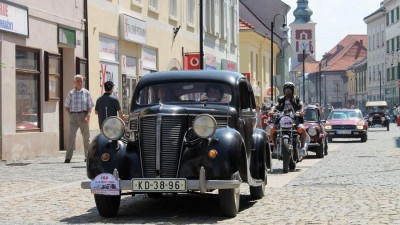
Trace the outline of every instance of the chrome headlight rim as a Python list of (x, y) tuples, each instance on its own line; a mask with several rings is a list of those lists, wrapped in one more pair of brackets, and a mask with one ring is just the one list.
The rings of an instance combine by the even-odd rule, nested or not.
[(212, 137), (215, 133), (217, 127), (217, 123), (214, 117), (208, 114), (201, 114), (194, 119), (193, 124), (193, 130), (198, 137), (203, 138), (207, 138)]
[(307, 131), (310, 136), (314, 136), (317, 135), (317, 129), (313, 126), (312, 126), (308, 128), (308, 131)]
[(125, 131), (125, 123), (121, 118), (114, 116), (113, 116), (105, 119), (102, 124), (102, 132), (107, 139), (112, 140), (118, 140), (124, 135)]
[(370, 116), (368, 119), (369, 122), (372, 122), (373, 120), (372, 116), (371, 118)]

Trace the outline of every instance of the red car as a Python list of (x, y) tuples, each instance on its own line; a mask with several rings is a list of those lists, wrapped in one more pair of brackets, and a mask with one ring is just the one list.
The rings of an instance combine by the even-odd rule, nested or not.
[(304, 125), (307, 132), (310, 137), (310, 141), (309, 141), (307, 150), (312, 151), (316, 153), (317, 158), (322, 158), (326, 155), (328, 154), (328, 142), (326, 138), (327, 137), (323, 124), (321, 120), (322, 120), (319, 109), (315, 106), (308, 106), (308, 107), (305, 111), (304, 121)]
[(328, 117), (325, 125), (325, 129), (328, 135), (328, 141), (331, 142), (333, 138), (361, 138), (361, 142), (366, 142), (368, 133), (368, 122), (364, 120), (363, 116), (360, 110), (356, 109), (335, 109), (330, 113)]

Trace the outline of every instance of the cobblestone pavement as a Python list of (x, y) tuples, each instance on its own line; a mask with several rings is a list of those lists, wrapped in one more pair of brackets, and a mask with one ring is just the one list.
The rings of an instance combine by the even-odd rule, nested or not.
[(0, 224), (140, 224), (144, 223), (161, 224), (299, 224), (400, 224), (400, 129), (392, 124), (390, 132), (380, 129), (370, 129), (367, 143), (362, 143), (357, 140), (335, 139), (329, 146), (329, 155), (322, 159), (316, 159), (312, 152), (306, 161), (299, 163), (296, 171), (285, 174), (281, 173), (282, 162), (274, 160), (274, 172), (270, 175), (265, 197), (258, 201), (252, 201), (247, 187), (243, 184), (240, 211), (236, 218), (220, 217), (218, 197), (214, 194), (202, 195), (198, 194), (171, 196), (165, 196), (159, 199), (152, 199), (142, 195), (122, 198), (119, 214), (117, 218), (105, 219), (99, 216), (92, 196), (89, 191), (80, 189), (80, 182), (87, 179), (82, 154), (76, 153), (71, 164), (64, 164), (64, 152), (55, 157), (37, 158), (28, 160), (0, 162)]

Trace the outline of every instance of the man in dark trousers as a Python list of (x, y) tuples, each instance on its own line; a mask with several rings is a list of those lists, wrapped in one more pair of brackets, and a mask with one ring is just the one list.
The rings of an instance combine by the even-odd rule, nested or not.
[(104, 120), (108, 117), (113, 116), (117, 116), (117, 113), (122, 120), (123, 118), (123, 113), (120, 106), (118, 99), (113, 96), (112, 96), (114, 85), (112, 81), (108, 81), (104, 83), (104, 88), (105, 92), (102, 96), (97, 99), (95, 107), (95, 114), (98, 114), (98, 119), (100, 131), (102, 128), (102, 124)]

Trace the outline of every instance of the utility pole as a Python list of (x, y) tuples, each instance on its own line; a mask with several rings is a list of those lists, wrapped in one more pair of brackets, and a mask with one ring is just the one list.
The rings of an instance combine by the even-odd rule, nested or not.
[(203, 70), (204, 68), (204, 51), (203, 47), (204, 37), (203, 38), (204, 34), (203, 19), (203, 0), (200, 0), (200, 6), (199, 25), (200, 41), (199, 39), (200, 45), (200, 70)]

